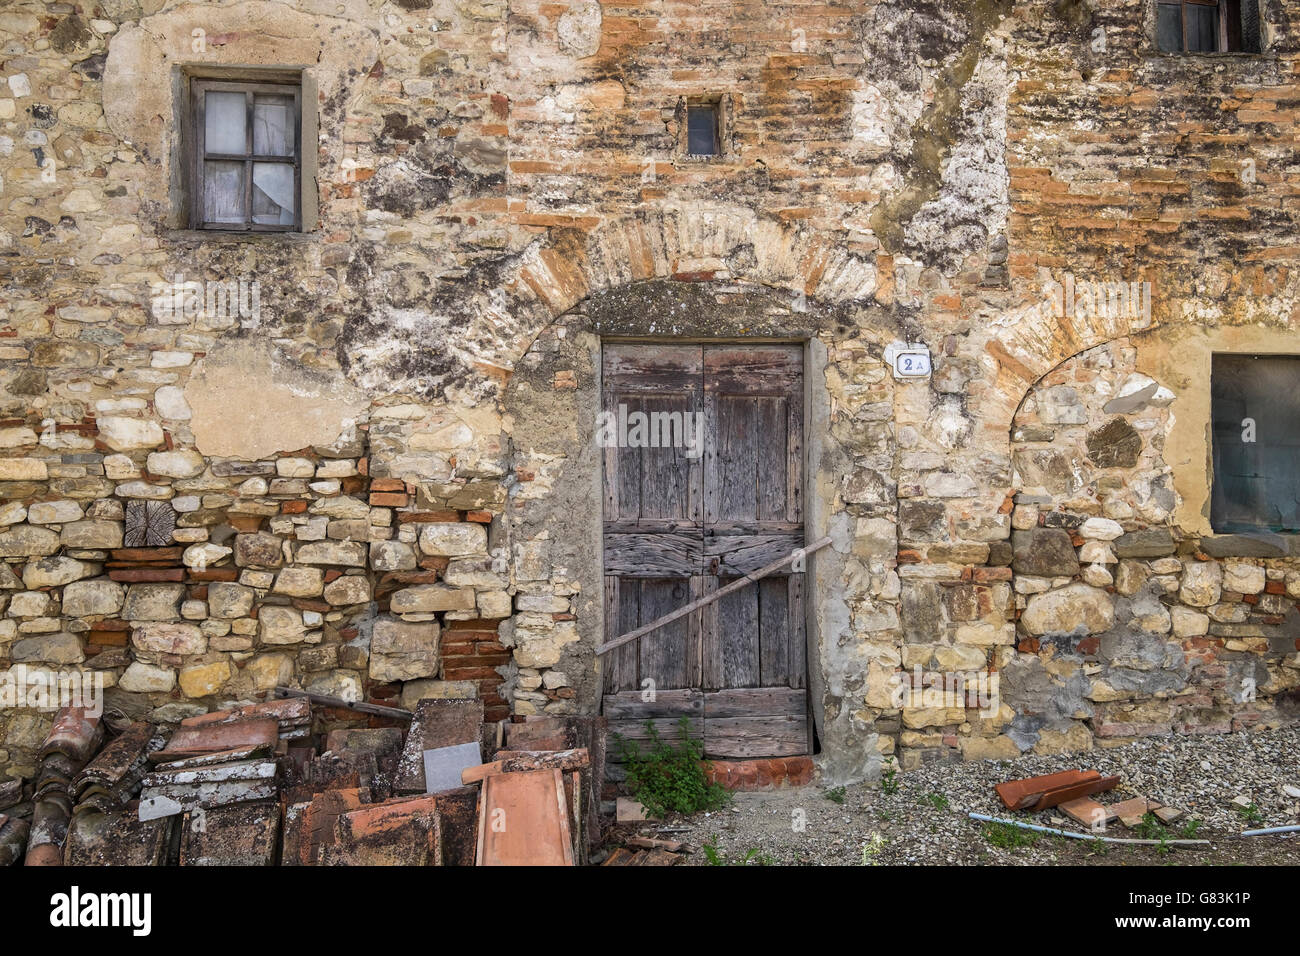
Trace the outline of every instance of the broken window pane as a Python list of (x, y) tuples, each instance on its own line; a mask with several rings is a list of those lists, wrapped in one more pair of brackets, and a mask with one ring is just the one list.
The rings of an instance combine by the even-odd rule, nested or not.
[(1259, 0), (1242, 0), (1240, 5), (1241, 39), (1241, 51), (1249, 53), (1261, 53), (1261, 32), (1259, 18)]
[(244, 223), (244, 162), (209, 161), (204, 164), (203, 221), (213, 223)]
[(208, 153), (246, 154), (246, 100), (244, 93), (210, 91), (206, 94), (204, 107), (205, 121), (205, 148)]
[(294, 117), (293, 98), (289, 96), (257, 94), (254, 103), (253, 128), (253, 153), (266, 156), (291, 156), (294, 152)]
[(717, 119), (717, 108), (711, 105), (688, 106), (687, 116), (688, 134), (687, 152), (692, 155), (709, 156), (718, 154)]
[(1186, 3), (1184, 7), (1186, 26), (1187, 52), (1218, 52), (1219, 46), (1218, 7), (1209, 5), (1192, 3)]
[(186, 184), (194, 198), (189, 217), (194, 228), (241, 230), (256, 228), (294, 230), (300, 223), (299, 195), (301, 138), (300, 86), (287, 79), (261, 83), (219, 79), (195, 78), (191, 84), (192, 104), (201, 125), (198, 131), (186, 127), (187, 162), (191, 162), (198, 182)]
[(1161, 3), (1158, 7), (1158, 16), (1157, 35), (1158, 49), (1164, 52), (1182, 52), (1181, 4)]
[(1214, 355), (1212, 360), (1211, 381), (1213, 432), (1213, 478), (1210, 522), (1216, 532), (1238, 533), (1255, 531), (1300, 532), (1300, 357), (1270, 356)]
[(288, 164), (254, 163), (253, 168), (253, 222), (265, 225), (293, 225), (295, 220), (294, 167)]

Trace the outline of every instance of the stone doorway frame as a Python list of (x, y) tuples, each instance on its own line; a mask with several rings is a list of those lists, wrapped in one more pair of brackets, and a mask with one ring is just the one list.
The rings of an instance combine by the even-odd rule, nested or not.
[[(594, 441), (595, 416), (600, 406), (600, 368), (605, 341), (800, 344), (804, 357), (804, 496), (806, 540), (832, 534), (835, 544), (808, 558), (806, 618), (808, 690), (821, 751), (874, 749), (875, 737), (854, 729), (839, 699), (856, 675), (835, 670), (848, 660), (824, 653), (848, 635), (850, 614), (838, 586), (852, 543), (852, 522), (837, 497), (851, 458), (830, 433), (831, 404), (826, 383), (827, 350), (825, 341), (840, 316), (836, 309), (810, 306), (786, 293), (747, 283), (668, 281), (637, 284), (590, 297), (545, 329), (515, 368), (503, 399), (510, 428), (515, 482), (504, 520), (516, 587), (515, 614), (503, 639), (514, 646), (521, 668), (550, 660), (578, 690), (573, 712), (598, 713), (601, 685), (593, 650), (605, 637), (601, 539), (602, 521), (602, 456)], [(574, 618), (559, 645), (539, 659), (526, 650), (532, 641), (546, 643), (534, 611), (557, 589), (571, 585)], [(664, 314), (670, 301), (681, 318), (672, 329), (655, 328), (655, 316)], [(867, 761), (865, 751), (849, 759), (854, 765)], [(713, 296), (722, 295), (728, 303), (721, 308)]]

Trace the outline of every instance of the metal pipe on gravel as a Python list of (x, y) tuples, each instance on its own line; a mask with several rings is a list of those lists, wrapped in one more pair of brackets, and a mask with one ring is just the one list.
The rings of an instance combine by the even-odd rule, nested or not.
[(1210, 840), (1196, 839), (1158, 840), (1117, 838), (1100, 836), (1093, 834), (1082, 834), (1051, 827), (994, 817), (969, 811), (968, 816), (973, 819), (985, 822), (1004, 824), (1024, 829), (1070, 838), (1118, 844), (1139, 845), (1196, 846), (1210, 846)]
[(1300, 832), (1300, 825), (1287, 825), (1283, 826), (1244, 831), (1238, 836), (1247, 837), (1262, 835), (1295, 832)]

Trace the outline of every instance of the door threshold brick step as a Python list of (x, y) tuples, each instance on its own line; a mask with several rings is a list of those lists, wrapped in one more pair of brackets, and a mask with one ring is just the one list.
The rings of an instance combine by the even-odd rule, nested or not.
[(776, 758), (765, 758), (746, 760), (712, 760), (705, 763), (706, 778), (711, 782), (715, 782), (732, 791), (761, 791), (808, 785), (812, 783), (814, 771), (812, 757), (807, 755)]

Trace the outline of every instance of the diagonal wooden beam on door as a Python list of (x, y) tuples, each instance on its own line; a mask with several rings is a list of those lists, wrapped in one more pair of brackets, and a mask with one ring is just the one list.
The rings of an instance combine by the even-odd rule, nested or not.
[(789, 555), (758, 569), (735, 582), (634, 630), (623, 634), (597, 647), (596, 652), (598, 656), (641, 637), (696, 610), (713, 602), (779, 570), (799, 558), (815, 552), (829, 545), (832, 539), (826, 536), (813, 543), (794, 551)]

